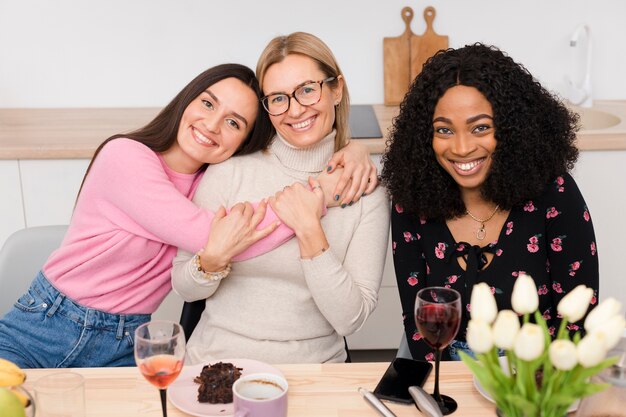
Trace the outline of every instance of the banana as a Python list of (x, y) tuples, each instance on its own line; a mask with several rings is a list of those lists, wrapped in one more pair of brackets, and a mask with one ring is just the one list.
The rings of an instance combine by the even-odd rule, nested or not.
[(13, 363), (7, 360), (0, 358), (0, 387), (4, 387), (15, 386), (21, 385), (26, 379), (26, 375), (23, 370)]
[(31, 402), (31, 398), (27, 395), (21, 390), (15, 387), (10, 387), (12, 388), (8, 388), (18, 399), (24, 408), (30, 406)]

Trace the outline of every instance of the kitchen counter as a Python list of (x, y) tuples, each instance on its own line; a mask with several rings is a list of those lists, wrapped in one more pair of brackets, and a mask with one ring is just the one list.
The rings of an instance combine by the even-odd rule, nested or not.
[[(159, 108), (49, 108), (47, 109), (0, 109), (0, 159), (77, 159), (90, 158), (99, 144), (112, 134), (128, 132), (144, 125), (158, 113)], [(616, 125), (605, 128), (582, 129), (578, 135), (578, 145), (581, 150), (626, 150), (626, 101), (596, 101), (590, 112), (582, 108), (584, 125), (589, 117), (591, 127), (601, 126), (604, 122), (602, 115), (617, 121)], [(383, 135), (387, 136), (393, 118), (397, 115), (399, 110), (397, 106), (373, 105)], [(372, 153), (384, 153), (386, 138), (362, 139)]]

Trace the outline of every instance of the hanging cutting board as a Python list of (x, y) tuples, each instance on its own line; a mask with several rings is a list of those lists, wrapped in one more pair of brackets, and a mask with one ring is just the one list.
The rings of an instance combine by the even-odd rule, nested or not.
[(405, 30), (403, 34), (398, 37), (385, 37), (383, 40), (384, 64), (384, 100), (386, 105), (399, 105), (408, 89), (409, 84), (412, 78), (410, 73), (411, 63), (410, 49), (411, 47), (411, 39), (414, 35), (411, 30), (410, 25), (414, 15), (413, 10), (409, 7), (404, 7), (401, 12), (401, 16), (405, 24)]
[(411, 38), (410, 56), (411, 54), (410, 71), (410, 80), (412, 80), (421, 72), (423, 65), (427, 59), (434, 55), (438, 51), (442, 49), (447, 49), (449, 44), (448, 40), (448, 36), (443, 36), (436, 34), (433, 28), (433, 24), (436, 14), (434, 7), (429, 6), (424, 9), (424, 17), (427, 27), (423, 35), (413, 35)]

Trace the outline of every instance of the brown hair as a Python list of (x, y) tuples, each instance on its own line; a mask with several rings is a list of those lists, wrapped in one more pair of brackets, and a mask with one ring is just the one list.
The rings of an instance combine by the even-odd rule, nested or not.
[[(141, 143), (156, 152), (163, 152), (167, 150), (176, 142), (179, 126), (183, 113), (190, 103), (209, 87), (222, 80), (229, 78), (236, 78), (251, 88), (259, 99), (263, 94), (252, 70), (244, 65), (236, 64), (223, 64), (211, 68), (198, 75), (180, 91), (168, 105), (163, 108), (157, 116), (144, 127), (126, 134), (117, 134), (108, 138), (97, 148), (84, 176), (80, 189), (81, 189), (95, 159), (103, 147), (112, 140), (119, 138), (128, 138)], [(257, 115), (252, 131), (233, 155), (242, 155), (265, 149), (270, 143), (274, 133), (269, 117), (259, 100), (258, 104)]]
[[(269, 67), (284, 60), (287, 55), (299, 54), (310, 58), (316, 62), (320, 70), (328, 77), (344, 76), (330, 48), (319, 38), (311, 34), (303, 32), (295, 32), (289, 35), (276, 37), (269, 42), (259, 58), (256, 69), (256, 74), (262, 90), (264, 77)], [(349, 113), (349, 95), (346, 83), (344, 79), (341, 101), (335, 109), (335, 123), (333, 127), (336, 128), (335, 151), (344, 147), (347, 143), (350, 136), (348, 121)], [(336, 80), (329, 83), (334, 89), (337, 85)]]

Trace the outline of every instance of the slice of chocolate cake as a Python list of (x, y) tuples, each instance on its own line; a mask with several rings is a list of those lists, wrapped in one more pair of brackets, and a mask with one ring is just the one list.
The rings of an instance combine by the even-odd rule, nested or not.
[(198, 401), (202, 403), (230, 403), (233, 401), (232, 388), (233, 383), (241, 376), (242, 368), (237, 368), (231, 363), (225, 363), (219, 362), (212, 365), (207, 365), (203, 367), (200, 375), (194, 378), (194, 382), (200, 384), (198, 391)]

